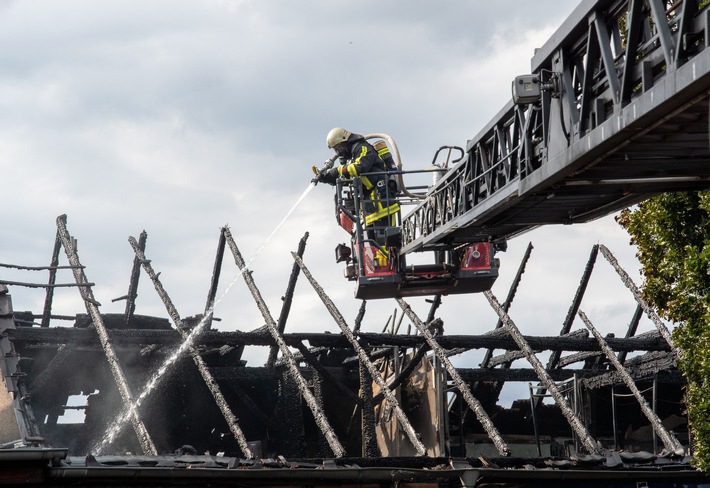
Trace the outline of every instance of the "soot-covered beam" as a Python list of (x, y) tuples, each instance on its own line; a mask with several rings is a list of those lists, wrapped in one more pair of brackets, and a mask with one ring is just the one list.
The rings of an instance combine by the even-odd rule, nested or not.
[(251, 276), (251, 272), (246, 268), (246, 264), (233, 238), (229, 229), (225, 226), (224, 233), (236, 264), (260, 311), (273, 338), (276, 342), (282, 354), (287, 360), (290, 372), (310, 410), (318, 427), (326, 438), (331, 449), (337, 458), (345, 455), (345, 450), (337, 437), (326, 416), (299, 370), (292, 353), (283, 339), (278, 327)]
[(312, 275), (299, 256), (292, 252), (292, 255), (301, 269), (305, 276), (311, 284), (328, 311), (334, 319), (344, 335), (352, 345), (361, 363), (366, 367), (372, 378), (377, 384), (384, 394), (387, 401), (394, 411), (398, 421), (419, 455), (426, 455), (426, 449), (420, 440), (411, 423), (402, 409), (398, 401), (392, 391), (388, 387), (378, 369), (369, 358), (353, 333), (347, 325), (343, 316)]
[[(201, 329), (200, 323), (189, 333), (186, 327), (150, 263), (146, 258), (135, 238), (129, 236), (129, 241), (144, 270), (153, 283), (156, 290), (181, 336), (188, 352), (192, 358), (205, 384), (211, 393), (215, 401), (244, 455), (249, 458), (253, 458), (253, 454), (239, 425), (237, 417), (232, 412), (217, 383), (199, 352), (192, 344), (192, 336), (199, 333)], [(207, 321), (207, 315), (202, 320)]]
[[(79, 291), (84, 302), (87, 312), (91, 318), (119, 392), (125, 408), (129, 410), (129, 417), (134, 429), (141, 447), (146, 455), (157, 455), (157, 450), (134, 405), (134, 399), (127, 382), (126, 377), (114, 349), (98, 308), (99, 304), (95, 299), (90, 286), (79, 286)], [(69, 262), (73, 267), (72, 271), (78, 285), (86, 285), (88, 281), (78, 256), (76, 242), (70, 235), (66, 226), (66, 215), (60, 215), (56, 221), (59, 235)]]

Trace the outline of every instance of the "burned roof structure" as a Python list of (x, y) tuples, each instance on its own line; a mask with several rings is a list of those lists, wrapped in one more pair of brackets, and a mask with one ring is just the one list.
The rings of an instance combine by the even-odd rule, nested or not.
[[(689, 464), (691, 451), (683, 402), (683, 378), (676, 369), (677, 350), (665, 325), (642, 300), (638, 289), (605, 246), (594, 246), (559, 336), (524, 336), (508, 314), (533, 246), (529, 246), (504, 302), (486, 291), (485, 296), (499, 319), (488, 332), (472, 335), (447, 335), (437, 313), (442, 297), (433, 299), (427, 317), (419, 317), (404, 299), (396, 300), (413, 333), (370, 333), (359, 330), (367, 309), (364, 301), (354, 326), (350, 326), (307, 268), (304, 256), (308, 234), (300, 241), (279, 315), (271, 315), (228, 227), (222, 228), (204, 315), (181, 318), (146, 254), (146, 234), (129, 239), (135, 254), (124, 314), (102, 314), (64, 215), (57, 219), (57, 239), (49, 267), (50, 275), (49, 283), (3, 282), (0, 292), (4, 387), (0, 399), (0, 482), (72, 483), (99, 486), (129, 479), (132, 486), (193, 482), (298, 485), (429, 483), (443, 485), (531, 484), (597, 480), (618, 484), (648, 480), (660, 483), (683, 480), (687, 485), (708, 481)], [(638, 304), (624, 337), (603, 336), (579, 307), (600, 253), (614, 268)], [(210, 327), (223, 259), (228, 249), (266, 324), (251, 331), (221, 332)], [(306, 279), (342, 333), (288, 332), (287, 324), (296, 281)], [(149, 279), (166, 307), (167, 318), (135, 314), (138, 280)], [(24, 285), (46, 289), (44, 310), (40, 313), (14, 311), (9, 289)], [(53, 291), (60, 286), (75, 286), (86, 308), (74, 316), (52, 315)], [(498, 401), (505, 382), (528, 382), (530, 395), (504, 408)], [(473, 349), (486, 351), (478, 368), (456, 368), (450, 358)], [(241, 357), (248, 347), (267, 347), (271, 351), (264, 366), (249, 366)], [(639, 321), (644, 314), (654, 322), (655, 332), (636, 335)], [(56, 283), (59, 269), (71, 269), (75, 283)], [(67, 424), (57, 420), (69, 410), (78, 410), (81, 420)], [(67, 405), (71, 395), (85, 395), (85, 405)], [(530, 367), (511, 367), (517, 359), (524, 359)], [(546, 365), (538, 357), (539, 352), (550, 352)], [(585, 328), (571, 330), (576, 317)], [(60, 266), (62, 249), (69, 264)]]

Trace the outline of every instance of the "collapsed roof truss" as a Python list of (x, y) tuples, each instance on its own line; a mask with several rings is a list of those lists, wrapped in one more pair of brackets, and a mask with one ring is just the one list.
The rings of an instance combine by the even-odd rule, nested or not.
[[(3, 285), (43, 287), (47, 290), (42, 314), (6, 312), (4, 341), (8, 349), (3, 366), (20, 431), (14, 433), (24, 445), (52, 445), (64, 441), (80, 455), (97, 448), (96, 434), (106, 434), (109, 421), (121, 414), (129, 418), (132, 431), (123, 429), (111, 440), (104, 439), (103, 449), (113, 452), (138, 449), (148, 456), (194, 442), (201, 449), (226, 450), (247, 459), (273, 453), (294, 457), (379, 456), (383, 452), (382, 415), (391, 415), (399, 437), (392, 442), (408, 446), (400, 452), (432, 456), (469, 454), (466, 442), (445, 444), (458, 434), (492, 446), (498, 456), (510, 455), (509, 439), (520, 439), (494, 418), (502, 408), (496, 405), (504, 382), (527, 381), (538, 385), (531, 389), (532, 416), (551, 407), (563, 415), (553, 435), (566, 427), (578, 450), (597, 454), (609, 437), (584, 408), (572, 404), (557, 384), (575, 377), (590, 390), (630, 387), (652, 430), (668, 450), (683, 453), (684, 447), (644, 399), (635, 384), (653, 378), (678, 390), (683, 381), (674, 366), (677, 355), (664, 324), (642, 300), (637, 288), (605, 246), (594, 246), (559, 337), (524, 336), (508, 314), (533, 246), (529, 247), (503, 304), (488, 291), (485, 296), (499, 319), (490, 332), (477, 335), (446, 335), (436, 314), (442, 299), (436, 296), (425, 320), (420, 319), (405, 300), (397, 300), (403, 316), (412, 322), (417, 334), (370, 333), (359, 330), (365, 314), (365, 302), (352, 328), (305, 265), (306, 234), (299, 243), (279, 315), (274, 319), (259, 291), (228, 227), (221, 229), (204, 315), (182, 319), (146, 254), (147, 234), (129, 240), (135, 254), (123, 315), (102, 314), (63, 215), (57, 219), (57, 237), (49, 268), (48, 284), (7, 282)], [(602, 337), (579, 307), (600, 249), (639, 304), (624, 338)], [(228, 248), (267, 325), (249, 332), (220, 332), (210, 328), (224, 254)], [(296, 282), (303, 273), (341, 330), (341, 334), (286, 332)], [(82, 425), (58, 425), (56, 419), (69, 393), (94, 390), (82, 379), (64, 388), (56, 386), (76, 369), (78, 355), (95, 370), (91, 381), (105, 398), (83, 406), (87, 419)], [(419, 420), (416, 408), (411, 408), (411, 377), (425, 360), (435, 365), (434, 429), (444, 428), (445, 434), (432, 444), (421, 431), (433, 427)], [(56, 271), (70, 268), (87, 313), (76, 315), (74, 327), (49, 327), (52, 320), (71, 318), (52, 315), (52, 297), (56, 284)], [(135, 314), (140, 275), (149, 277), (171, 320)], [(455, 368), (449, 357), (475, 348), (487, 351), (480, 368)], [(246, 346), (270, 347), (268, 359), (264, 367), (247, 367), (241, 357)], [(166, 381), (155, 385), (154, 399), (144, 398), (140, 388), (171, 359), (176, 373), (168, 372)], [(635, 335), (642, 311), (652, 319), (656, 332)], [(578, 315), (590, 331), (571, 331), (571, 324)], [(514, 359), (526, 358), (531, 368), (512, 368)], [(552, 351), (545, 367), (536, 355), (543, 351)], [(70, 266), (59, 266), (60, 249), (65, 251)], [(555, 405), (545, 407), (540, 398), (551, 395)], [(644, 355), (627, 360), (627, 352), (646, 351)], [(193, 422), (198, 413), (210, 419), (206, 422)], [(191, 398), (199, 396), (200, 405), (190, 407)], [(197, 395), (197, 388), (208, 391), (210, 396)], [(214, 430), (221, 432), (219, 441), (212, 438)], [(179, 405), (165, 406), (165, 398)], [(212, 431), (196, 432), (212, 424)], [(494, 350), (507, 351), (494, 357)]]

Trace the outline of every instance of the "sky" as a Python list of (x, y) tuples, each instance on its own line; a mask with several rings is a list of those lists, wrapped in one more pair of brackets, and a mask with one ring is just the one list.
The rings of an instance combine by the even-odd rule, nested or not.
[[(228, 225), (273, 316), (277, 317), (299, 239), (309, 232), (304, 261), (352, 326), (360, 304), (334, 258), (334, 247), (349, 238), (334, 220), (332, 187), (320, 185), (307, 192), (312, 168), (331, 156), (324, 139), (331, 128), (341, 126), (358, 133), (387, 133), (397, 142), (406, 170), (428, 167), (438, 146), (464, 145), (509, 101), (512, 78), (530, 72), (530, 58), (580, 2), (569, 0), (525, 2), (509, 0), (379, 1), (302, 0), (298, 2), (259, 0), (152, 1), (0, 0), (0, 166), (4, 180), (2, 263), (29, 266), (49, 265), (59, 216), (66, 213), (69, 232), (77, 239), (79, 256), (103, 313), (123, 313), (125, 301), (112, 301), (126, 294), (134, 254), (127, 239), (148, 232), (146, 253), (182, 318), (204, 311), (221, 226)], [(503, 301), (529, 241), (535, 248), (509, 315), (525, 335), (558, 335), (594, 243), (606, 244), (638, 284), (638, 264), (627, 234), (609, 216), (592, 223), (541, 228), (510, 240), (508, 252), (499, 255), (502, 273), (492, 292)], [(601, 255), (582, 308), (603, 333), (624, 334), (636, 302)], [(216, 314), (218, 330), (251, 330), (265, 324), (230, 256), (225, 256)], [(497, 318), (481, 295), (445, 297), (439, 314), (450, 334), (477, 334), (493, 329)], [(307, 282), (300, 279), (286, 331), (340, 332)], [(168, 316), (146, 275), (141, 276), (136, 314)], [(370, 301), (363, 330), (380, 333), (396, 306), (395, 301)], [(14, 309), (42, 312), (42, 290), (11, 287)], [(54, 314), (84, 313), (83, 305), (75, 288), (56, 290)], [(46, 283), (47, 272), (0, 270), (1, 280)], [(252, 366), (262, 366), (268, 351), (254, 347), (244, 355)], [(458, 366), (476, 367), (481, 353), (475, 351), (454, 359)], [(422, 318), (429, 312), (424, 298), (409, 301)], [(57, 276), (60, 283), (73, 283), (73, 276), (66, 270)], [(267, 239), (289, 211), (293, 212), (271, 239)], [(574, 329), (585, 327), (577, 318)]]

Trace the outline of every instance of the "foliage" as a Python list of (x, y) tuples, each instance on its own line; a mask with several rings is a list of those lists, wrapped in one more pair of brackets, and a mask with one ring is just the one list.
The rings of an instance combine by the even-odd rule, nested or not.
[(644, 298), (665, 318), (678, 324), (673, 333), (674, 342), (682, 351), (679, 367), (687, 379), (686, 403), (695, 445), (695, 458), (697, 466), (704, 471), (710, 471), (710, 328), (708, 324), (710, 320), (710, 193), (698, 192), (665, 193), (642, 203), (636, 208), (623, 210), (616, 220), (631, 234), (631, 242), (638, 247), (637, 256), (642, 266)]

